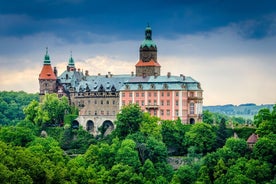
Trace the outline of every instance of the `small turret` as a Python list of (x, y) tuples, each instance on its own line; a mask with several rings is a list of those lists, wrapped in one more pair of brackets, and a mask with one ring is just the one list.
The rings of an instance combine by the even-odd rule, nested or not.
[(72, 57), (72, 52), (71, 50), (71, 55), (69, 59), (68, 65), (67, 66), (70, 72), (71, 71), (75, 71), (75, 66), (74, 59)]
[(51, 64), (50, 57), (48, 53), (48, 46), (46, 49), (46, 53), (44, 57), (44, 61), (42, 69), (39, 75), (40, 94), (40, 95), (44, 95), (47, 93), (52, 93), (56, 92), (57, 73), (57, 69), (53, 70)]

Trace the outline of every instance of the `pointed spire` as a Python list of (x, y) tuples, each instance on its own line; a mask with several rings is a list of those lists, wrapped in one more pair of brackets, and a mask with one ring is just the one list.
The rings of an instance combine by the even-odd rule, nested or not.
[(152, 31), (150, 25), (149, 27), (149, 22), (148, 25), (145, 30), (145, 39), (148, 40), (152, 40)]
[(70, 51), (70, 56), (69, 60), (68, 65), (70, 68), (75, 68), (74, 60), (72, 56), (72, 51)]
[(46, 53), (44, 59), (44, 66), (45, 64), (50, 65), (51, 64), (50, 57), (48, 53), (48, 47), (46, 47)]
[(152, 39), (152, 30), (149, 24), (149, 22), (145, 30), (145, 38), (141, 45), (142, 49), (144, 47), (149, 47), (147, 48), (154, 47), (156, 48), (156, 44), (155, 43)]

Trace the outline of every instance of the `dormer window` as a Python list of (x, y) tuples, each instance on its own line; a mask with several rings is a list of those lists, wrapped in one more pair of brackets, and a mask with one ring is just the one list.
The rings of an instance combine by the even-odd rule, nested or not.
[(164, 89), (168, 89), (168, 84), (166, 82), (163, 86)]
[(155, 85), (153, 84), (151, 84), (151, 89), (155, 89)]

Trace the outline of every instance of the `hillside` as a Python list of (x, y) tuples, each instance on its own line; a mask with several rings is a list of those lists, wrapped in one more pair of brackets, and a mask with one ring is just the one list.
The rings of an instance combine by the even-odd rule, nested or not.
[(224, 114), (230, 116), (238, 116), (250, 119), (253, 119), (254, 115), (257, 114), (260, 109), (267, 108), (271, 110), (272, 110), (273, 106), (273, 104), (267, 104), (257, 105), (253, 103), (249, 103), (245, 104), (235, 105), (231, 104), (223, 105), (209, 106), (205, 106), (204, 105), (203, 110), (208, 110), (211, 112)]

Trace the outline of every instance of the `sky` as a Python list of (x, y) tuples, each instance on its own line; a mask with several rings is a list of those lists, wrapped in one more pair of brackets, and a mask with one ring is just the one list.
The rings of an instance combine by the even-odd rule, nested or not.
[(18, 91), (22, 90), (31, 93), (39, 92), (38, 76), (42, 68), (46, 47), (48, 47), (52, 65), (57, 67), (59, 75), (65, 70), (71, 53), (75, 61), (76, 67), (82, 70), (88, 70), (90, 75), (105, 74), (109, 72), (116, 74), (129, 74), (135, 70), (135, 65), (139, 58), (139, 47), (144, 38), (145, 27), (149, 24), (152, 29), (152, 36), (158, 48), (158, 61), (161, 65), (161, 74), (166, 75), (168, 71), (177, 76), (181, 74), (192, 77), (201, 83), (203, 89), (204, 105), (242, 104), (246, 103), (267, 104), (276, 104), (276, 1), (272, 0), (143, 0), (136, 1), (122, 0), (113, 1), (109, 0), (14, 0), (6, 1), (2, 0), (0, 4), (0, 91)]

